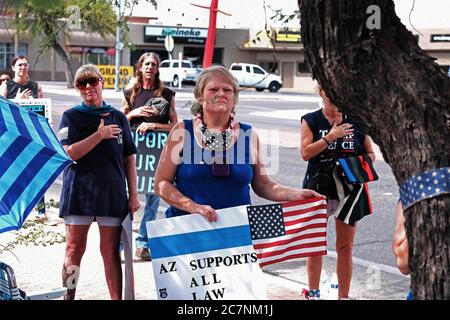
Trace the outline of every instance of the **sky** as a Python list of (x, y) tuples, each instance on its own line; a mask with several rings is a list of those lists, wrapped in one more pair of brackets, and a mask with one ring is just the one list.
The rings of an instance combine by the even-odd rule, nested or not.
[[(218, 14), (217, 23), (217, 28), (239, 28), (260, 30), (264, 29), (266, 20), (269, 25), (276, 26), (280, 26), (281, 22), (276, 22), (270, 19), (274, 14), (274, 10), (281, 9), (283, 13), (288, 14), (299, 8), (297, 0), (219, 0), (219, 9), (231, 14), (231, 16)], [(158, 4), (157, 10), (145, 1), (140, 1), (139, 5), (133, 10), (133, 15), (138, 16), (158, 17), (159, 24), (175, 26), (178, 22), (185, 26), (208, 27), (209, 18), (209, 14), (208, 10), (196, 7), (190, 4), (193, 3), (200, 5), (209, 6), (212, 0), (157, 0)], [(450, 28), (450, 0), (394, 0), (397, 14), (408, 29), (412, 27), (409, 22), (409, 15), (414, 3), (414, 9), (411, 15), (411, 22), (415, 28)], [(287, 25), (290, 27), (299, 27), (298, 19)], [(264, 2), (266, 9), (264, 11)]]

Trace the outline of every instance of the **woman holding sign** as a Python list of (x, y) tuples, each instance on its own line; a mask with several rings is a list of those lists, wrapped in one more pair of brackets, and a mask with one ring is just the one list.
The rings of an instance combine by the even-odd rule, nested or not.
[(100, 72), (94, 65), (84, 65), (77, 70), (74, 81), (83, 101), (80, 105), (65, 111), (62, 116), (58, 138), (70, 157), (76, 161), (64, 171), (60, 211), (60, 217), (64, 218), (67, 240), (66, 251), (62, 275), (64, 284), (68, 289), (65, 299), (74, 299), (80, 265), (86, 246), (88, 232), (92, 222), (97, 221), (100, 233), (100, 249), (103, 260), (106, 279), (111, 299), (122, 299), (122, 273), (119, 246), (122, 222), (129, 212), (133, 213), (140, 208), (137, 192), (135, 156), (136, 150), (127, 119), (123, 114), (104, 102), (102, 96), (104, 81)]
[(258, 196), (276, 202), (291, 201), (320, 196), (317, 192), (311, 190), (287, 188), (272, 181), (268, 176), (261, 158), (259, 140), (251, 126), (235, 121), (235, 110), (238, 99), (239, 88), (235, 78), (225, 67), (214, 66), (203, 70), (194, 89), (196, 101), (191, 110), (195, 118), (177, 124), (171, 132), (160, 159), (160, 163), (156, 172), (155, 185), (156, 191), (170, 206), (166, 213), (166, 217), (171, 217), (195, 213), (205, 216), (210, 222), (217, 221), (216, 210), (225, 208), (251, 204), (250, 193), (250, 184)]
[[(122, 104), (122, 109), (130, 123), (132, 129), (136, 129), (138, 134), (145, 135), (147, 131), (156, 130), (170, 131), (177, 121), (177, 115), (175, 109), (175, 92), (163, 86), (159, 76), (159, 70), (160, 58), (156, 53), (149, 52), (142, 55), (138, 61), (136, 72), (136, 77), (130, 88), (124, 91), (124, 98)], [(147, 261), (152, 260), (147, 245), (148, 239), (147, 235), (146, 222), (155, 220), (159, 206), (160, 198), (154, 194), (147, 194), (144, 212), (141, 222), (139, 235), (136, 239), (136, 256), (143, 261)]]

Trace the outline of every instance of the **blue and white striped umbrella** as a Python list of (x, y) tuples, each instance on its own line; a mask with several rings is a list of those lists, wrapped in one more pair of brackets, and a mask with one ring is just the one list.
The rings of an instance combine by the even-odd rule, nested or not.
[(12, 230), (20, 229), (27, 217), (47, 190), (59, 175), (72, 161), (62, 147), (51, 128), (46, 118), (28, 110), (0, 97), (0, 233)]

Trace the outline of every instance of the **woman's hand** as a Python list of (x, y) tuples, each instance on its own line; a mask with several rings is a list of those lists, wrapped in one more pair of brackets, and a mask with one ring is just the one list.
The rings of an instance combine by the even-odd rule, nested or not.
[(325, 198), (326, 197), (313, 190), (307, 189), (291, 189), (291, 191), (288, 196), (290, 198), (285, 200), (287, 201), (291, 201), (302, 200), (311, 198), (316, 197), (321, 197)]
[(117, 125), (109, 125), (105, 126), (104, 124), (104, 120), (102, 118), (100, 121), (100, 124), (97, 130), (97, 132), (100, 136), (103, 139), (101, 140), (106, 139), (118, 138), (118, 136), (121, 131), (120, 127)]
[(145, 135), (146, 132), (151, 130), (155, 130), (156, 128), (156, 123), (151, 123), (143, 122), (138, 126), (137, 131), (140, 135)]
[(131, 214), (135, 213), (140, 207), (140, 203), (138, 199), (137, 194), (133, 194), (129, 196), (128, 203), (128, 208)]
[(159, 113), (154, 107), (146, 106), (142, 106), (131, 111), (130, 114), (130, 115), (132, 118), (137, 117), (151, 117), (151, 116), (159, 114)]
[(193, 213), (197, 213), (201, 215), (206, 217), (209, 221), (209, 222), (213, 222), (217, 221), (217, 216), (216, 212), (211, 206), (207, 205), (197, 205), (192, 212)]
[(327, 135), (328, 136), (332, 138), (330, 142), (343, 137), (347, 135), (351, 134), (354, 132), (353, 125), (348, 123), (344, 123), (340, 125), (337, 125), (337, 121), (336, 123), (335, 121), (330, 131)]
[(17, 93), (15, 99), (27, 99), (31, 97), (31, 91), (30, 89), (26, 89), (23, 91), (22, 92), (20, 88), (19, 88)]

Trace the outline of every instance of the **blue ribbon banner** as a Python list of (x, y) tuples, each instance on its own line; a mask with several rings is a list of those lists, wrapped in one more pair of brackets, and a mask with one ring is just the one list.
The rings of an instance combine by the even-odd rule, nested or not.
[(401, 185), (400, 190), (400, 199), (404, 209), (406, 209), (419, 202), (426, 199), (435, 197), (444, 194), (450, 194), (450, 167), (445, 167), (437, 169), (423, 172), (410, 178)]

